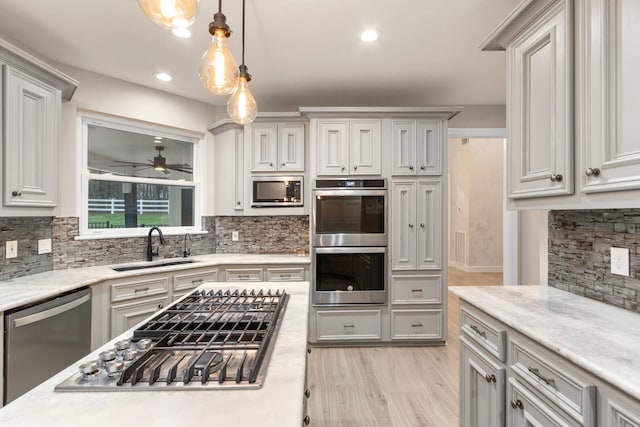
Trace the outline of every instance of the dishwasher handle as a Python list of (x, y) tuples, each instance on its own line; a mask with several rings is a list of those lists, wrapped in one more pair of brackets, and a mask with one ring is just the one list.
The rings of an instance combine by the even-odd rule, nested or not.
[(38, 322), (70, 310), (83, 304), (90, 301), (91, 294), (87, 294), (80, 298), (50, 309), (44, 311), (18, 318), (13, 320), (13, 327), (16, 328)]

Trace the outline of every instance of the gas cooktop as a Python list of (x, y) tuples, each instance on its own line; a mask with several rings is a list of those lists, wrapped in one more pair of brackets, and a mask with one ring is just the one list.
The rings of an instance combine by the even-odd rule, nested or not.
[(260, 388), (265, 380), (268, 362), (285, 310), (289, 295), (281, 290), (261, 290), (257, 291), (235, 290), (201, 291), (197, 290), (158, 314), (135, 330), (129, 339), (116, 342), (113, 348), (100, 353), (97, 360), (80, 365), (78, 372), (54, 388), (57, 391), (186, 390)]

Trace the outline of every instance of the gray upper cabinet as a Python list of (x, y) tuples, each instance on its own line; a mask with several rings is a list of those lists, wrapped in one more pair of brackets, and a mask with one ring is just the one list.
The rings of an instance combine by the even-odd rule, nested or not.
[(2, 124), (3, 130), (0, 141), (2, 146), (0, 153), (4, 173), (2, 178), (2, 215), (19, 215), (27, 212), (32, 208), (51, 208), (57, 205), (57, 148), (59, 133), (61, 102), (70, 99), (77, 85), (75, 81), (25, 52), (21, 51), (5, 41), (0, 39), (0, 63), (2, 75)]
[(299, 172), (304, 171), (305, 127), (304, 123), (255, 123), (250, 125), (251, 133), (251, 155), (252, 163), (251, 168), (252, 172), (283, 172), (294, 171)]
[(584, 91), (581, 101), (579, 139), (583, 143), (582, 169), (580, 174), (582, 191), (588, 193), (634, 189), (640, 189), (640, 122), (637, 118), (640, 107), (640, 83), (637, 78), (640, 67), (640, 27), (636, 24), (640, 19), (640, 3), (636, 0), (592, 0), (579, 5), (585, 8), (579, 15), (582, 40), (584, 44), (579, 55), (578, 80)]
[(442, 122), (434, 120), (420, 120), (405, 119), (392, 121), (392, 134), (393, 154), (392, 175), (402, 175), (413, 176), (442, 175), (442, 144), (445, 139), (442, 134)]
[(381, 175), (381, 120), (377, 119), (320, 119), (318, 122), (317, 175)]

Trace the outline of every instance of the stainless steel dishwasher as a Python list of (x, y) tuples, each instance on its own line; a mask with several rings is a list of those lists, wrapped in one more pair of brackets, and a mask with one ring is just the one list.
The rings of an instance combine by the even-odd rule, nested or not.
[(90, 352), (91, 316), (91, 298), (90, 289), (85, 288), (41, 303), (5, 313), (5, 344), (4, 404), (10, 402)]

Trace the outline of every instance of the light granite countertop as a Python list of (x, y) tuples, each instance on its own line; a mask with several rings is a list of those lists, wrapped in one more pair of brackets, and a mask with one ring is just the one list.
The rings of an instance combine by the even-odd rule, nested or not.
[[(159, 273), (168, 272), (223, 265), (296, 264), (308, 265), (311, 259), (307, 256), (302, 256), (283, 254), (213, 254), (207, 255), (195, 256), (188, 258), (197, 261), (192, 263), (120, 272), (113, 270), (113, 265), (60, 270), (54, 270), (4, 281), (0, 281), (0, 312), (55, 297), (60, 294), (86, 286), (90, 286), (105, 280), (118, 278), (131, 277)], [(149, 265), (163, 262), (169, 259), (161, 259), (150, 262), (145, 261), (121, 264), (117, 266)], [(182, 260), (185, 258), (177, 258), (174, 260)]]
[(449, 290), (463, 300), (485, 312), (577, 365), (639, 400), (640, 398), (640, 314), (619, 308), (547, 286), (488, 286), (468, 287), (450, 287)]
[(309, 282), (210, 283), (203, 284), (199, 289), (284, 289), (290, 296), (270, 360), (263, 388), (255, 390), (202, 390), (170, 391), (54, 392), (54, 387), (76, 372), (80, 363), (96, 359), (99, 352), (112, 347), (114, 342), (131, 336), (131, 330), (123, 334), (7, 405), (0, 410), (0, 425), (16, 427), (29, 426), (63, 427), (90, 426), (112, 426), (120, 424), (184, 427), (207, 425), (247, 427), (251, 426), (272, 427), (301, 426), (303, 418), (303, 398), (307, 352), (307, 339)]

